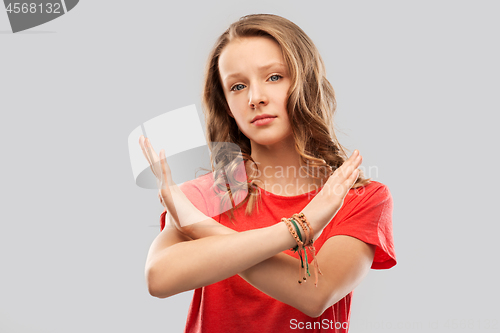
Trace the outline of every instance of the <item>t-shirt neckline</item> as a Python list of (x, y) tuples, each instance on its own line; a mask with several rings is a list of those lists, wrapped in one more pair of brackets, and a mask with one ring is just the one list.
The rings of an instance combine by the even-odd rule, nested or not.
[(319, 192), (324, 186), (324, 185), (320, 187), (317, 189), (304, 193), (296, 195), (290, 196), (285, 196), (276, 194), (268, 191), (264, 189), (257, 185), (258, 189), (266, 195), (282, 199), (286, 199), (301, 198), (306, 196), (310, 196), (314, 194), (318, 194), (315, 192)]
[[(316, 194), (324, 187), (324, 185), (320, 187), (317, 189), (304, 193), (296, 195), (290, 196), (284, 196), (272, 193), (262, 188), (256, 184), (255, 184), (260, 191), (266, 195), (277, 198), (282, 199), (286, 199), (301, 198), (306, 196), (310, 196)], [(245, 177), (248, 183), (248, 176), (245, 171)], [(244, 165), (246, 166), (245, 162), (249, 161), (245, 161)]]

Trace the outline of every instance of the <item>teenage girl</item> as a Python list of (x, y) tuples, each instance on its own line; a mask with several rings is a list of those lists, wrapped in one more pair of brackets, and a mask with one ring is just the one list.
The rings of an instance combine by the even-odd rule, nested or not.
[[(276, 15), (247, 15), (231, 25), (218, 39), (210, 55), (206, 71), (203, 100), (206, 122), (207, 142), (211, 143), (212, 172), (176, 187), (173, 182), (163, 150), (157, 155), (148, 139), (141, 136), (140, 145), (161, 185), (159, 197), (166, 210), (160, 216), (161, 231), (150, 247), (145, 270), (150, 295), (163, 299), (188, 290), (195, 290), (188, 314), (185, 332), (348, 332), (352, 291), (362, 280), (370, 269), (388, 269), (396, 264), (392, 235), (392, 197), (386, 185), (364, 177), (359, 168), (362, 158), (356, 149), (349, 158), (334, 134), (333, 117), (336, 105), (334, 91), (327, 79), (323, 62), (312, 40), (296, 24)], [(220, 143), (232, 143), (241, 149), (242, 160), (234, 157), (238, 154)]]

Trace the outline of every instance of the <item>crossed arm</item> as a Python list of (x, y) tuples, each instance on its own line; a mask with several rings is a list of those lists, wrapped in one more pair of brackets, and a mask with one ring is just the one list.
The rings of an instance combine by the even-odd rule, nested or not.
[(375, 246), (349, 236), (340, 235), (329, 238), (323, 245), (316, 258), (323, 275), (319, 275), (318, 288), (312, 282), (297, 284), (299, 260), (281, 252), (296, 245), (285, 224), (279, 223), (266, 228), (237, 232), (220, 224), (212, 219), (204, 221), (205, 227), (193, 228), (190, 237), (178, 230), (168, 218), (165, 228), (156, 238), (150, 248), (146, 265), (146, 277), (150, 294), (160, 298), (165, 298), (189, 290), (215, 283), (237, 274), (265, 294), (293, 307), (311, 317), (318, 317), (329, 307), (336, 303), (356, 287), (366, 275), (371, 266), (375, 251)]

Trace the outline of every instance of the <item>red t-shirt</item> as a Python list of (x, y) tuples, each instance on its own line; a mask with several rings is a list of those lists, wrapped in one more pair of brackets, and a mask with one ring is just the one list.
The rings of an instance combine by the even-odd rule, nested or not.
[[(237, 274), (224, 280), (195, 290), (188, 314), (185, 333), (233, 333), (300, 332), (348, 332), (352, 292), (328, 309), (318, 318), (309, 317), (300, 311), (267, 295), (251, 285)], [(373, 180), (369, 185), (356, 189), (351, 189), (346, 196), (343, 205), (315, 242), (316, 253), (319, 253), (326, 240), (335, 235), (348, 235), (359, 239), (367, 243), (377, 245), (372, 269), (387, 269), (393, 267), (396, 263), (392, 232), (392, 217), (393, 201), (387, 186)], [(314, 191), (294, 196), (282, 196), (260, 189), (262, 199), (259, 203), (258, 218), (255, 218), (257, 212), (255, 207), (251, 217), (244, 214), (248, 202), (234, 211), (235, 219), (232, 224), (226, 214), (218, 214), (218, 202), (213, 195), (203, 195), (211, 192), (208, 188), (212, 183), (210, 173), (183, 184), (179, 187), (200, 211), (226, 226), (239, 232), (254, 229), (267, 227), (280, 222), (282, 217), (288, 217), (302, 210), (318, 192)], [(285, 253), (299, 259), (297, 253), (286, 249)], [(165, 211), (160, 218), (162, 231), (165, 224)]]

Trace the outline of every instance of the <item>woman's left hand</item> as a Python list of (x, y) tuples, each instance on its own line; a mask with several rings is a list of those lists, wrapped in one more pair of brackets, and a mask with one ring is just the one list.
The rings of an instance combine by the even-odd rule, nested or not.
[(142, 150), (145, 157), (148, 161), (151, 169), (156, 178), (159, 189), (159, 196), (162, 204), (170, 214), (173, 221), (177, 228), (182, 232), (190, 236), (191, 225), (200, 222), (205, 221), (210, 218), (197, 209), (189, 200), (174, 182), (173, 182), (170, 169), (166, 161), (164, 150), (162, 149), (159, 156), (157, 155), (148, 139), (141, 135), (139, 141)]

